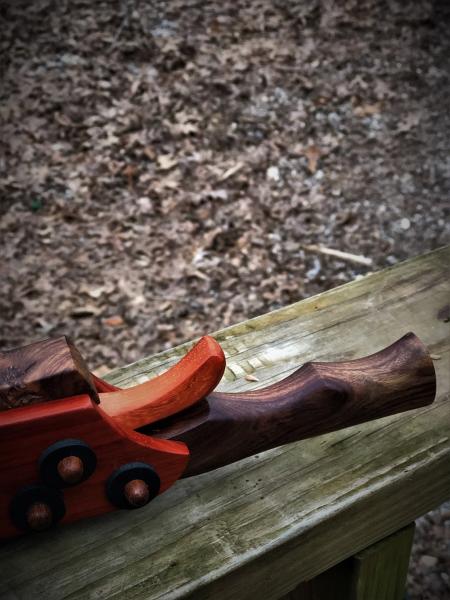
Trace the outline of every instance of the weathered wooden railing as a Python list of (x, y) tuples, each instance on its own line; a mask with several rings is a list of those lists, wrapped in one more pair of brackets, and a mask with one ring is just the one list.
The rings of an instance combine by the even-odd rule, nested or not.
[[(331, 361), (352, 359), (377, 351), (412, 330), (430, 347), (438, 378), (437, 400), (429, 407), (271, 450), (207, 474), (178, 482), (175, 487), (140, 511), (117, 513), (4, 544), (0, 549), (0, 597), (29, 600), (125, 598), (134, 599), (190, 598), (195, 599), (312, 599), (395, 600), (401, 598), (414, 519), (450, 497), (450, 248), (444, 248), (285, 308), (226, 329), (215, 334), (227, 354), (228, 365), (221, 388), (227, 391), (250, 390), (278, 380), (308, 360)], [(124, 387), (167, 369), (187, 350), (185, 345), (114, 372), (108, 380)]]

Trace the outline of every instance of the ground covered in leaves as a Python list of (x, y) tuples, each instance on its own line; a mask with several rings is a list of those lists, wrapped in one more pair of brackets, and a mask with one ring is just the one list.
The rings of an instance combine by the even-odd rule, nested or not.
[[(0, 226), (2, 278), (0, 348), (4, 348), (63, 333), (71, 335), (99, 373), (196, 336), (273, 309), (449, 242), (448, 219), (450, 180), (448, 99), (450, 95), (450, 14), (445, 1), (321, 1), (242, 0), (230, 2), (181, 0), (162, 1), (8, 0), (1, 5), (0, 172), (1, 181)], [(449, 597), (449, 519), (446, 511), (429, 527), (419, 527), (418, 549), (430, 559), (415, 558), (410, 580), (410, 597), (419, 600)], [(350, 253), (342, 258), (323, 254), (323, 248)], [(423, 535), (441, 528), (438, 536)]]

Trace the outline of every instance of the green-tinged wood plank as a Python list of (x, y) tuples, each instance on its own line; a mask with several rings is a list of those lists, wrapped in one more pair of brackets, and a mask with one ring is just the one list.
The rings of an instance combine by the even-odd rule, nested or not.
[[(230, 361), (221, 386), (223, 390), (248, 390), (281, 378), (307, 360), (335, 360), (363, 356), (381, 349), (411, 329), (425, 341), (434, 355), (438, 379), (438, 400), (430, 407), (276, 449), (204, 475), (178, 482), (172, 489), (139, 511), (116, 513), (3, 545), (0, 549), (0, 597), (18, 600), (133, 599), (276, 599), (325, 570), (412, 522), (417, 517), (450, 497), (450, 324), (446, 319), (450, 298), (450, 251), (447, 247), (285, 308), (221, 331), (217, 335)], [(126, 386), (164, 370), (186, 351), (187, 344), (119, 370), (109, 380)], [(260, 381), (248, 382), (244, 376), (253, 372)]]
[(293, 592), (284, 596), (282, 600), (403, 600), (405, 593), (405, 585), (414, 533), (414, 523), (406, 527), (338, 564), (309, 581), (301, 583)]
[(403, 600), (405, 593), (405, 586), (414, 534), (414, 524), (412, 524), (365, 550), (355, 555), (354, 559), (355, 567), (355, 576), (352, 583), (351, 600)]

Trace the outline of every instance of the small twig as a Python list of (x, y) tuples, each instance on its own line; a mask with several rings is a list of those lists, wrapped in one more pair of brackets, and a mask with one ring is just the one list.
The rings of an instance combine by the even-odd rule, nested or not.
[(329, 248), (319, 245), (302, 245), (303, 249), (325, 255), (331, 256), (368, 267), (373, 265), (373, 260), (367, 257)]
[(246, 164), (242, 162), (239, 162), (224, 172), (218, 179), (219, 182), (223, 182), (243, 168)]
[(134, 7), (134, 0), (126, 0), (123, 2), (121, 2), (124, 16), (120, 25), (115, 35), (113, 40), (110, 45), (109, 51), (114, 50), (121, 36), (124, 29), (130, 27), (131, 18)]

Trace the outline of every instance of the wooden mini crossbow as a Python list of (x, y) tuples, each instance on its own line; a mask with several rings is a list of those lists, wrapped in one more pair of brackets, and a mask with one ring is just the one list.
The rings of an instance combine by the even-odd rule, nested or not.
[(203, 337), (180, 362), (163, 374), (135, 387), (120, 389), (92, 375), (74, 345), (65, 337), (47, 340), (0, 354), (0, 538), (8, 538), (27, 531), (43, 530), (58, 522), (69, 522), (118, 509), (133, 509), (143, 506), (174, 484), (177, 479), (205, 472), (270, 448), (433, 403), (436, 385), (433, 363), (425, 347), (414, 334), (409, 333), (387, 348), (366, 358), (337, 363), (309, 362), (283, 380), (263, 389), (231, 394), (213, 392), (224, 372), (225, 358), (220, 346), (212, 337)]

